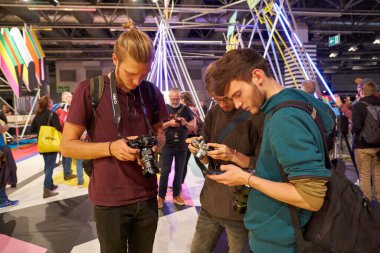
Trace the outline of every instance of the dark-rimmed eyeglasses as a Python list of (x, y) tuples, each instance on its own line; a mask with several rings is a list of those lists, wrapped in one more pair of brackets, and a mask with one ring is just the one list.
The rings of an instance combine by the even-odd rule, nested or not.
[(220, 102), (229, 103), (233, 101), (232, 99), (227, 97), (221, 98), (217, 98), (213, 97), (212, 100), (217, 103), (222, 103)]

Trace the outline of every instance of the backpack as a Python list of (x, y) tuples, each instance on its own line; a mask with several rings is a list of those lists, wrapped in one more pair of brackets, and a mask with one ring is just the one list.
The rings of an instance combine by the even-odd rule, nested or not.
[(365, 118), (364, 125), (360, 132), (360, 138), (362, 138), (366, 143), (371, 144), (380, 145), (380, 106), (376, 105), (372, 105), (369, 103), (365, 101), (360, 101), (358, 102), (366, 105), (366, 114)]
[[(96, 117), (96, 110), (104, 91), (104, 81), (103, 76), (100, 76), (90, 79), (90, 94), (92, 110), (92, 117), (90, 127), (91, 131), (87, 131), (87, 137), (89, 142), (92, 142), (92, 138), (90, 132), (92, 133), (95, 127)], [(156, 119), (159, 117), (158, 98), (158, 94), (157, 89), (152, 83), (144, 81), (149, 87), (149, 96), (152, 103), (153, 112), (152, 119)], [(92, 173), (93, 166), (92, 164), (92, 160), (83, 160), (83, 167), (86, 174), (90, 177)]]
[[(325, 158), (326, 167), (331, 170), (332, 178), (327, 184), (327, 190), (323, 205), (321, 209), (313, 214), (304, 231), (302, 231), (298, 218), (296, 207), (289, 205), (289, 209), (296, 236), (297, 248), (297, 253), (375, 253), (379, 251), (380, 247), (380, 204), (376, 201), (370, 201), (366, 199), (360, 188), (347, 179), (344, 173), (346, 169), (344, 160), (336, 159), (330, 162), (327, 149), (327, 144), (323, 128), (316, 109), (308, 103), (299, 101), (288, 101), (278, 105), (273, 111), (272, 116), (279, 109), (285, 107), (294, 107), (309, 113), (317, 125), (321, 133), (324, 142)], [(279, 164), (279, 170), (284, 182), (288, 182), (283, 168)]]

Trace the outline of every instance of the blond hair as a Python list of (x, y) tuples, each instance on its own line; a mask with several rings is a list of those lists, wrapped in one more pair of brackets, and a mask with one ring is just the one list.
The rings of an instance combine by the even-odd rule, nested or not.
[(139, 63), (148, 63), (152, 61), (154, 57), (154, 50), (152, 42), (149, 36), (145, 33), (140, 31), (136, 28), (130, 19), (123, 27), (124, 31), (120, 35), (117, 40), (114, 46), (114, 53), (119, 61), (123, 61), (126, 57), (130, 57), (134, 60)]

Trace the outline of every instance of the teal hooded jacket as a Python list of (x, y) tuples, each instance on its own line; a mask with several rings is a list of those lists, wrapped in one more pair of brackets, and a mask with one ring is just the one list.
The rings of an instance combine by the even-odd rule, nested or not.
[[(308, 102), (316, 108), (326, 130), (326, 134), (330, 133), (335, 125), (334, 120), (327, 105), (302, 91), (293, 89), (284, 89), (265, 102), (261, 109), (265, 115), (265, 123), (261, 149), (256, 168), (256, 175), (261, 178), (277, 182), (283, 182), (278, 168), (278, 164), (282, 165), (289, 180), (302, 178), (329, 179), (332, 175), (325, 165), (323, 142), (319, 129), (309, 114), (296, 108), (288, 107), (280, 109), (272, 116), (272, 112), (277, 105), (288, 100), (298, 100)], [(247, 211), (244, 218), (245, 225), (249, 231), (249, 239), (251, 248), (256, 253), (296, 253), (295, 234), (287, 204), (276, 200), (256, 190), (252, 190), (249, 195)], [(307, 210), (298, 208), (298, 217), (303, 228), (311, 218), (312, 212)]]

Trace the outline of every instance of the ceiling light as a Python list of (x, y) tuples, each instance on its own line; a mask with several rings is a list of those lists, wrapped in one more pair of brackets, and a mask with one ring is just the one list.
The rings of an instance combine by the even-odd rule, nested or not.
[(372, 56), (372, 60), (377, 60), (379, 58), (376, 56)]
[(353, 52), (357, 51), (358, 49), (358, 47), (356, 46), (353, 46), (349, 47), (348, 51)]
[(54, 5), (55, 6), (59, 6), (60, 4), (58, 0), (49, 0), (50, 4)]
[(331, 52), (329, 56), (330, 58), (334, 58), (338, 56), (338, 53), (336, 52)]
[(373, 44), (380, 44), (380, 35), (379, 35), (377, 37), (376, 35), (375, 41), (374, 39)]

